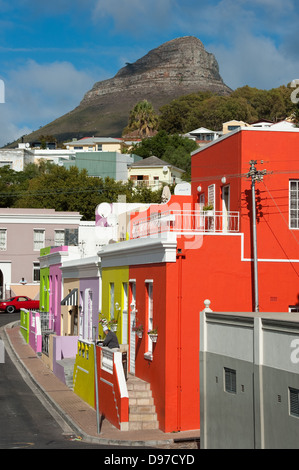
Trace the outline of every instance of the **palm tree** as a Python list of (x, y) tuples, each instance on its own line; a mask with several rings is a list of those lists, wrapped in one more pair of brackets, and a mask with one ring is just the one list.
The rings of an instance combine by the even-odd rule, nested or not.
[(150, 136), (153, 131), (157, 130), (158, 126), (158, 117), (154, 110), (153, 105), (146, 100), (138, 102), (130, 112), (128, 126), (124, 130), (123, 134), (125, 134), (137, 130), (140, 137), (142, 138)]

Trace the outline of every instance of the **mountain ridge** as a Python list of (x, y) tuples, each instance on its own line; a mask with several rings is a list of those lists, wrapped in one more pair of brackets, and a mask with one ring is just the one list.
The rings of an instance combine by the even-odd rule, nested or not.
[(161, 106), (181, 96), (202, 91), (210, 91), (222, 95), (229, 95), (232, 91), (223, 81), (220, 74), (218, 63), (214, 55), (206, 51), (204, 45), (199, 39), (192, 36), (173, 39), (151, 50), (145, 55), (132, 64), (128, 63), (118, 71), (114, 77), (95, 83), (91, 89), (84, 95), (79, 105), (71, 111), (24, 137), (25, 143), (36, 139), (41, 135), (53, 135), (60, 142), (67, 141), (74, 137), (78, 138), (94, 135), (105, 137), (119, 137), (127, 124), (130, 110), (139, 101), (146, 99), (151, 102), (157, 112)]

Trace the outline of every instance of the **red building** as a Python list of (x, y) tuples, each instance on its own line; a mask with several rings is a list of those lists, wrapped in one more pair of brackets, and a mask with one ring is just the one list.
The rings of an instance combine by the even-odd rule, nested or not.
[[(248, 174), (253, 160), (257, 171), (266, 170), (262, 180), (256, 184), (256, 203), (257, 211), (256, 226), (257, 238), (259, 310), (286, 312), (290, 309), (298, 308), (299, 281), (299, 160), (298, 156), (299, 132), (262, 130), (245, 128), (230, 134), (193, 153), (192, 158), (192, 195), (171, 198), (167, 205), (151, 206), (145, 218), (144, 213), (132, 216), (132, 239), (127, 243), (137, 242), (140, 255), (136, 264), (133, 259), (128, 262), (131, 291), (129, 302), (137, 307), (136, 322), (144, 325), (145, 333), (141, 339), (136, 338), (135, 345), (129, 353), (135, 357), (131, 364), (131, 372), (151, 384), (160, 426), (165, 431), (176, 431), (200, 428), (199, 415), (199, 313), (204, 307), (204, 300), (208, 298), (212, 301), (211, 308), (216, 311), (255, 311), (254, 259), (252, 245), (252, 195), (251, 178)], [(163, 248), (161, 240), (159, 257), (151, 256), (148, 243), (150, 238), (158, 247), (159, 239), (164, 234)], [(152, 343), (145, 331), (158, 327), (158, 343)]]
[[(256, 200), (257, 214), (256, 223), (259, 293), (259, 311), (287, 311), (291, 307), (298, 305), (299, 281), (299, 165), (298, 153), (299, 131), (276, 131), (245, 128), (232, 134), (193, 154), (192, 159), (192, 192), (200, 205), (212, 201), (214, 205), (216, 224), (218, 216), (222, 231), (220, 239), (214, 235), (208, 243), (212, 244), (208, 254), (204, 246), (202, 251), (206, 253), (205, 261), (209, 263), (212, 283), (205, 279), (206, 294), (212, 299), (214, 310), (229, 311), (254, 311), (253, 259), (252, 230), (252, 202), (251, 179), (247, 177), (251, 161), (256, 161), (257, 171), (266, 170), (263, 180), (256, 184)], [(234, 223), (234, 217), (231, 211), (237, 211), (239, 215), (239, 232), (233, 236), (229, 236), (230, 241), (226, 240), (225, 231)], [(218, 283), (223, 285), (224, 289), (219, 286), (215, 289), (216, 274)], [(209, 237), (204, 237), (206, 246)]]

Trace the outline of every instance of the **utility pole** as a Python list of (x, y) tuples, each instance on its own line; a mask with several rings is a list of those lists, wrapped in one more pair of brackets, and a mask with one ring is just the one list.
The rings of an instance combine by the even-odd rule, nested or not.
[(263, 176), (266, 174), (266, 170), (258, 171), (256, 168), (257, 161), (251, 159), (250, 164), (250, 169), (247, 175), (248, 178), (251, 178), (252, 184), (252, 235), (253, 233), (252, 240), (253, 249), (254, 267), (254, 281), (255, 303), (255, 312), (259, 312), (259, 301), (258, 280), (258, 269), (257, 246), (257, 242), (256, 219), (256, 205), (255, 184), (263, 180)]

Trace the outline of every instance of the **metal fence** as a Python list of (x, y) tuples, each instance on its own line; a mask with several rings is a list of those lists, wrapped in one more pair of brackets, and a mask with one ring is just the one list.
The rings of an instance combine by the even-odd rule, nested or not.
[(155, 213), (146, 218), (141, 219), (132, 223), (132, 237), (135, 238), (147, 237), (156, 234), (169, 231), (185, 234), (186, 233), (195, 232), (193, 233), (221, 232), (234, 233), (239, 231), (239, 212), (235, 211), (222, 212), (218, 211), (164, 211), (166, 212)]

